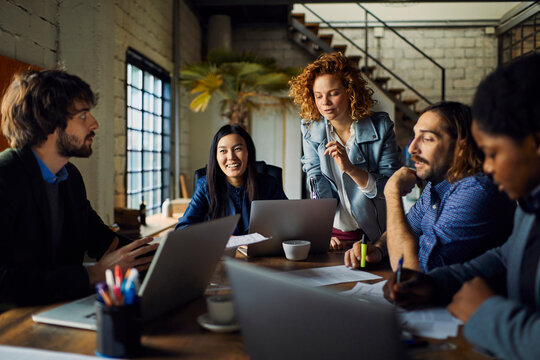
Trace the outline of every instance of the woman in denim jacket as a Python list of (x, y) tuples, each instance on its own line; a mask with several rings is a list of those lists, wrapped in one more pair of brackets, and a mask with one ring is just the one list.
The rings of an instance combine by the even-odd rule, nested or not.
[(358, 69), (351, 64), (347, 58), (340, 53), (322, 54), (315, 62), (306, 66), (302, 73), (291, 81), (290, 95), (299, 107), (302, 118), (303, 151), (302, 164), (311, 188), (312, 197), (328, 198), (333, 197), (338, 199), (339, 203), (334, 220), (331, 243), (332, 248), (340, 250), (365, 235), (371, 241), (376, 241), (386, 229), (386, 211), (383, 190), (387, 179), (401, 166), (399, 149), (396, 144), (393, 124), (387, 113), (369, 111), (375, 102), (372, 98), (373, 90), (368, 88)]

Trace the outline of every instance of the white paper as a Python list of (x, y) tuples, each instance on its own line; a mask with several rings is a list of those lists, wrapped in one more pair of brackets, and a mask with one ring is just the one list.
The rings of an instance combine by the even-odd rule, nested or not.
[[(459, 326), (461, 322), (450, 314), (445, 308), (441, 307), (418, 310), (406, 311), (401, 308), (396, 308), (401, 325), (403, 329), (412, 333), (415, 335), (420, 336), (437, 339), (443, 339), (457, 336)], [(378, 303), (391, 304), (384, 298), (383, 291), (383, 287), (386, 281), (382, 281), (375, 284), (369, 284), (359, 283), (351, 290), (340, 292), (342, 294), (354, 297), (360, 300)]]
[(82, 360), (103, 359), (99, 357), (54, 351), (39, 350), (21, 347), (8, 346), (0, 345), (0, 359), (19, 360)]
[(351, 290), (343, 291), (342, 290), (341, 294), (354, 297), (359, 300), (383, 304), (388, 305), (392, 305), (389, 301), (384, 298), (383, 293), (383, 287), (386, 281), (382, 281), (374, 284), (369, 284), (358, 282)]
[(402, 312), (399, 315), (402, 327), (406, 330), (416, 335), (426, 337), (437, 339), (444, 339), (448, 337), (456, 337), (458, 333), (458, 328), (461, 323), (461, 321), (452, 316), (445, 308), (439, 307), (437, 308), (431, 308), (427, 309)]
[(227, 249), (235, 248), (239, 246), (252, 244), (264, 241), (270, 239), (269, 237), (266, 237), (258, 233), (252, 233), (250, 234), (238, 236), (231, 236), (227, 243), (226, 248)]
[(382, 278), (380, 276), (363, 271), (350, 269), (341, 264), (337, 266), (323, 267), (298, 270), (288, 272), (288, 273), (301, 279), (303, 283), (309, 286), (322, 286), (347, 282), (370, 280)]

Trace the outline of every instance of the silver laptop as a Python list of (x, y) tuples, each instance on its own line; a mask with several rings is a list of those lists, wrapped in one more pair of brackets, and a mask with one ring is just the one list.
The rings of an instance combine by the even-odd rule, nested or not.
[[(241, 215), (232, 216), (197, 224), (178, 230), (170, 232), (158, 248), (139, 291), (141, 299), (141, 316), (143, 321), (149, 321), (202, 295), (203, 294), (230, 237)], [(44, 323), (96, 330), (96, 322), (94, 305), (95, 294), (87, 297), (32, 316), (33, 321)]]
[(244, 345), (251, 359), (358, 359), (383, 360), (404, 358), (398, 323), (393, 307), (389, 305), (361, 302), (325, 289), (305, 286), (289, 275), (231, 259), (225, 260), (234, 298), (236, 316), (241, 328)]
[(322, 253), (327, 252), (329, 248), (332, 229), (337, 203), (336, 198), (324, 199), (282, 200), (257, 200), (252, 202), (251, 209), (249, 233), (257, 232), (272, 239), (248, 246), (245, 255), (250, 256), (264, 256), (283, 255), (282, 242), (286, 240), (307, 240), (311, 242), (310, 253)]

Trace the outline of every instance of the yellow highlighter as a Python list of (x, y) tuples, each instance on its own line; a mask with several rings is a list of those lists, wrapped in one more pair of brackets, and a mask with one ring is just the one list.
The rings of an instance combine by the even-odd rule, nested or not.
[(362, 236), (360, 248), (361, 252), (360, 266), (363, 268), (365, 267), (365, 260), (367, 252), (367, 244), (365, 243), (364, 236)]

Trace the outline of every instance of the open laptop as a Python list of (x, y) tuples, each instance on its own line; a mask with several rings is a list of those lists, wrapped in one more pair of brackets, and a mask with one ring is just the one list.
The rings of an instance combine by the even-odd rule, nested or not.
[(252, 202), (251, 209), (249, 233), (257, 232), (271, 239), (256, 244), (248, 245), (245, 255), (250, 256), (264, 256), (283, 255), (282, 242), (286, 240), (307, 240), (311, 242), (310, 253), (323, 253), (328, 251), (329, 247), (333, 222), (337, 204), (336, 198), (324, 199), (282, 200), (256, 200)]
[(389, 305), (361, 302), (324, 289), (305, 286), (289, 275), (231, 259), (225, 259), (233, 294), (236, 316), (241, 328), (244, 345), (251, 359), (345, 359), (349, 358), (377, 360), (398, 359), (404, 358), (398, 323), (393, 307)]
[[(142, 284), (139, 290), (139, 295), (141, 299), (141, 316), (143, 321), (149, 321), (202, 295), (224, 251), (226, 244), (236, 225), (240, 214), (193, 225), (179, 230), (169, 232), (158, 248)], [(32, 316), (33, 321), (44, 323), (96, 330), (96, 322), (94, 304), (96, 295), (92, 295)]]

